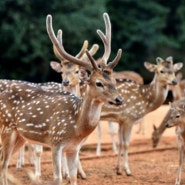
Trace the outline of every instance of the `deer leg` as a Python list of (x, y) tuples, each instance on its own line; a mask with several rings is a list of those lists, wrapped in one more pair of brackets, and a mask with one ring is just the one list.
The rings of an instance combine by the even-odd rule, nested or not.
[(43, 150), (43, 146), (39, 145), (34, 145), (35, 162), (34, 161), (35, 169), (35, 175), (37, 179), (41, 176), (41, 164), (40, 166), (41, 162), (41, 157)]
[(102, 132), (101, 127), (101, 123), (99, 122), (97, 126), (97, 132), (98, 130), (97, 136), (98, 140), (97, 141), (96, 154), (98, 156), (102, 155), (101, 154), (101, 134)]
[(145, 125), (144, 118), (142, 118), (139, 122), (139, 127), (137, 132), (135, 133), (139, 134), (140, 133), (144, 135), (145, 133)]
[(123, 126), (121, 125), (119, 125), (119, 129), (118, 133), (119, 143), (118, 148), (119, 146), (118, 151), (117, 166), (117, 175), (122, 175), (121, 163), (121, 159), (123, 147), (123, 138), (121, 137), (122, 129)]
[[(68, 179), (69, 179), (69, 172), (67, 164), (66, 154), (64, 153), (62, 157), (62, 172), (63, 178)], [(86, 179), (87, 178), (85, 173), (82, 167), (81, 162), (79, 158), (79, 155), (78, 158), (78, 170), (77, 168), (78, 172), (77, 170), (78, 176), (79, 176), (83, 179)]]
[(35, 161), (34, 147), (36, 145), (29, 143), (28, 143), (27, 147), (28, 146), (29, 160), (30, 164), (34, 165)]
[(62, 156), (61, 153), (61, 146), (52, 146), (51, 149), (52, 154), (53, 170), (54, 184), (56, 185), (60, 185), (62, 184), (62, 180), (61, 165)]
[(87, 177), (82, 167), (81, 162), (79, 158), (79, 155), (78, 158), (78, 171), (77, 171), (79, 176), (83, 179), (86, 179)]
[(20, 148), (17, 161), (16, 166), (17, 169), (20, 169), (24, 164), (24, 155), (25, 151), (24, 153), (25, 149), (25, 145), (24, 145)]
[(130, 141), (131, 132), (132, 128), (132, 125), (127, 125), (125, 124), (123, 129), (122, 131), (122, 135), (123, 133), (122, 137), (124, 141), (124, 168), (127, 175), (128, 176), (132, 175), (129, 167), (128, 156), (128, 149)]
[(69, 173), (67, 163), (66, 154), (65, 151), (62, 155), (62, 174), (63, 178), (68, 179), (69, 179)]
[(184, 158), (184, 151), (185, 153), (184, 148), (185, 150), (184, 145), (184, 140), (183, 139), (179, 134), (178, 139), (178, 143), (179, 147), (178, 145), (179, 153), (179, 162), (178, 171), (178, 175), (176, 180), (175, 185), (180, 185), (182, 173), (182, 169)]
[(2, 185), (7, 185), (7, 171), (9, 163), (10, 158), (25, 142), (23, 138), (18, 135), (17, 130), (16, 132), (15, 130), (10, 133), (6, 134), (3, 133), (1, 137), (2, 141), (1, 154), (2, 160), (0, 169), (1, 173), (0, 172), (1, 176), (0, 181)]
[(119, 125), (120, 128), (119, 129), (119, 146), (120, 144), (119, 148), (119, 152), (117, 164), (117, 173), (118, 175), (122, 174), (121, 165), (121, 156), (122, 150), (124, 147), (124, 168), (127, 175), (128, 176), (132, 175), (131, 174), (130, 167), (129, 169), (128, 156), (128, 150), (130, 139), (131, 132), (132, 126), (133, 125), (124, 124)]
[(118, 153), (116, 143), (114, 137), (115, 132), (114, 129), (114, 123), (113, 122), (109, 122), (109, 126), (110, 134), (112, 142), (112, 149), (114, 153)]
[[(79, 155), (78, 156), (78, 167), (77, 171), (78, 177), (79, 175), (82, 179), (86, 179), (87, 177), (84, 171), (80, 160)], [(81, 148), (83, 144), (84, 144), (88, 137), (85, 138), (85, 140), (84, 138), (80, 144), (80, 148)], [(79, 153), (78, 152), (78, 154), (79, 154)]]
[(72, 150), (74, 151), (70, 151), (70, 153), (66, 153), (67, 162), (69, 171), (70, 184), (73, 185), (77, 185), (77, 170), (79, 163), (79, 150)]

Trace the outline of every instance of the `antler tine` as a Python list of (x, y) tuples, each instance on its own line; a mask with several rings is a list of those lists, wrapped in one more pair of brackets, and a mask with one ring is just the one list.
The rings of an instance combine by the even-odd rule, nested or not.
[(109, 62), (108, 67), (112, 68), (112, 69), (116, 66), (120, 59), (122, 55), (122, 49), (119, 49), (116, 56), (112, 62)]
[(80, 51), (76, 56), (78, 58), (80, 58), (84, 55), (85, 51), (88, 47), (88, 42), (89, 41), (85, 40), (82, 47)]
[[(86, 68), (92, 68), (91, 64), (90, 63), (86, 63), (71, 55), (67, 53), (64, 49), (62, 42), (62, 30), (59, 30), (58, 33), (58, 37), (59, 38), (57, 39), (54, 32), (52, 25), (52, 16), (50, 15), (48, 15), (46, 19), (46, 26), (48, 34), (53, 44), (56, 48), (60, 55), (65, 58), (65, 59), (70, 61), (78, 65), (82, 66)], [(57, 40), (60, 39), (61, 44), (60, 42)]]
[(95, 55), (99, 48), (99, 45), (97, 44), (93, 44), (93, 45), (89, 51), (89, 52), (91, 56)]
[(98, 66), (97, 66), (96, 62), (90, 54), (88, 50), (86, 50), (87, 57), (88, 57), (92, 65), (95, 70), (99, 70)]
[(110, 16), (106, 13), (104, 13), (103, 16), (105, 24), (106, 30), (106, 34), (105, 34), (100, 30), (98, 28), (97, 32), (100, 37), (102, 40), (104, 44), (104, 54), (102, 58), (103, 59), (102, 62), (104, 62), (106, 64), (110, 55), (111, 51), (111, 25), (109, 17)]
[[(95, 55), (98, 49), (99, 49), (99, 45), (97, 44), (93, 44), (93, 45), (89, 51), (88, 51), (91, 56)], [(87, 54), (85, 53), (84, 53), (81, 58), (83, 60), (85, 60), (87, 58)]]
[[(78, 58), (80, 58), (84, 55), (85, 51), (88, 47), (88, 42), (89, 41), (85, 40), (82, 47), (80, 51), (76, 56)], [(53, 45), (53, 49), (55, 56), (61, 61), (65, 59), (59, 54), (58, 50), (57, 50), (55, 45)], [(62, 38), (60, 38), (60, 34), (58, 31), (57, 38), (57, 39), (60, 44), (61, 46), (63, 42), (62, 43)]]
[[(55, 45), (53, 43), (53, 49), (55, 56), (61, 61), (65, 59), (59, 54), (59, 53)], [(58, 33), (57, 35), (57, 39), (60, 45), (62, 45), (62, 40), (60, 40), (59, 35)]]

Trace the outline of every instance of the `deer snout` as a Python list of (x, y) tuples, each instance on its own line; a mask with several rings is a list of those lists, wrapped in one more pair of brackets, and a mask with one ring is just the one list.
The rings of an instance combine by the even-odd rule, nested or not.
[(63, 80), (63, 84), (64, 86), (68, 86), (69, 85), (69, 81), (67, 80)]
[(172, 127), (172, 124), (171, 126), (169, 122), (166, 122), (165, 125), (166, 128), (168, 128)]
[(123, 102), (123, 98), (120, 96), (119, 96), (115, 99), (116, 105), (121, 105)]
[(175, 79), (173, 80), (172, 81), (172, 85), (177, 85), (177, 80)]

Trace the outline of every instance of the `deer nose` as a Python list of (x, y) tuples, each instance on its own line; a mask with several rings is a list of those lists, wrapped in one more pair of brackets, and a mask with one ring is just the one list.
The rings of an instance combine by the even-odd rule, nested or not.
[(167, 121), (165, 124), (166, 129), (167, 128), (171, 127), (170, 126)]
[(172, 83), (172, 85), (177, 85), (177, 80), (173, 80)]
[(64, 80), (63, 83), (64, 86), (68, 86), (69, 85), (69, 81), (68, 80)]
[(119, 96), (115, 99), (116, 105), (121, 105), (123, 102), (123, 98), (120, 96)]

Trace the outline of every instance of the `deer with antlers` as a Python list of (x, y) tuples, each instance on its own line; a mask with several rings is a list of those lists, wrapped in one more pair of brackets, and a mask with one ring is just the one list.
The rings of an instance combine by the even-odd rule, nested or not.
[[(80, 66), (73, 63), (69, 61), (64, 59), (59, 53), (54, 44), (53, 48), (55, 55), (60, 61), (60, 63), (59, 63), (55, 61), (50, 62), (50, 65), (52, 69), (59, 73), (61, 73), (63, 88), (64, 91), (70, 92), (79, 97), (83, 98), (84, 94), (86, 88), (87, 76), (85, 69)], [(75, 56), (78, 58), (82, 60), (87, 60), (87, 56), (84, 51), (88, 48), (88, 43), (87, 39), (84, 43), (82, 48), (80, 52)], [(65, 154), (63, 154), (62, 161), (63, 168), (62, 169), (62, 173), (64, 178), (68, 178), (69, 176), (69, 171), (68, 171), (66, 159)], [(80, 160), (79, 161), (78, 172), (79, 176), (83, 179), (86, 179), (86, 175), (82, 167)], [(96, 44), (95, 43), (89, 51), (89, 54), (92, 56), (96, 53), (99, 48), (100, 47)], [(59, 39), (62, 39), (58, 37), (58, 41), (62, 44), (62, 40)]]
[[(24, 142), (28, 140), (32, 142), (40, 143), (51, 147), (52, 154), (53, 168), (54, 183), (58, 185), (62, 183), (61, 168), (61, 152), (65, 152), (69, 171), (71, 185), (76, 185), (77, 181), (76, 177), (78, 164), (78, 154), (81, 146), (81, 142), (95, 129), (99, 120), (102, 107), (105, 101), (118, 106), (122, 105), (123, 99), (116, 90), (115, 81), (112, 77), (112, 72), (121, 57), (121, 49), (119, 49), (117, 55), (113, 61), (108, 63), (108, 60), (111, 50), (106, 44), (105, 51), (102, 58), (102, 63), (104, 67), (99, 68), (96, 63), (93, 57), (86, 51), (90, 63), (81, 60), (67, 53), (57, 39), (52, 28), (52, 19), (51, 15), (47, 15), (46, 24), (49, 37), (60, 53), (65, 59), (91, 70), (91, 73), (83, 100), (68, 92), (47, 92), (40, 88), (24, 84), (16, 85), (12, 84), (8, 90), (3, 91), (0, 96), (1, 111), (2, 139), (1, 155), (2, 159), (0, 168), (1, 172), (1, 181), (3, 185), (7, 185), (7, 169), (10, 157)], [(105, 12), (104, 19), (109, 24), (109, 16)], [(98, 29), (98, 33), (100, 37), (104, 34)], [(60, 29), (59, 34), (62, 38), (62, 33)], [(107, 42), (105, 39), (103, 42)]]
[[(178, 81), (177, 85), (173, 86), (169, 86), (169, 88), (172, 92), (173, 97), (173, 101), (177, 101), (184, 98), (185, 96), (185, 79), (182, 79), (182, 73), (180, 72), (178, 73), (177, 74), (177, 81)], [(154, 124), (153, 126), (152, 139), (152, 145), (155, 149), (156, 148), (160, 140), (162, 135), (165, 131), (166, 130), (166, 126), (165, 125), (167, 120), (169, 120), (170, 113), (170, 109), (169, 109), (166, 114), (159, 126), (157, 128)]]
[(146, 85), (141, 85), (129, 80), (124, 80), (119, 83), (117, 81), (117, 86), (118, 90), (122, 96), (125, 100), (123, 104), (119, 108), (106, 104), (102, 107), (101, 120), (112, 121), (119, 123), (119, 144), (117, 164), (117, 174), (122, 174), (122, 168), (121, 161), (122, 151), (124, 148), (124, 167), (127, 175), (131, 175), (131, 171), (129, 167), (128, 158), (128, 150), (131, 132), (134, 124), (139, 122), (141, 118), (142, 118), (148, 113), (156, 109), (161, 105), (162, 105), (166, 98), (168, 91), (168, 85), (176, 85), (177, 81), (175, 76), (175, 72), (181, 69), (183, 65), (182, 63), (173, 64), (172, 57), (169, 57), (164, 60), (158, 56), (156, 60), (157, 61), (157, 65), (152, 64), (148, 62), (144, 63), (145, 67), (151, 72), (155, 73), (154, 77), (151, 83)]
[[(78, 87), (81, 79), (79, 65), (76, 65), (67, 61), (67, 60), (62, 59), (61, 64), (62, 62), (62, 67), (61, 69), (57, 68), (57, 65), (53, 62), (51, 62), (51, 66), (57, 70), (62, 70), (59, 72), (62, 72), (62, 76), (64, 80), (62, 84), (60, 83), (51, 82), (43, 83), (34, 83), (25, 81), (11, 80), (0, 80), (0, 90), (1, 92), (9, 88), (12, 83), (16, 83), (19, 84), (21, 83), (30, 85), (35, 86), (39, 86), (48, 91), (68, 91), (75, 94), (76, 96), (80, 95), (77, 93), (79, 92)], [(29, 160), (31, 164), (34, 164), (35, 168), (35, 176), (37, 180), (41, 174), (40, 157), (41, 159), (42, 151), (43, 153), (42, 145), (37, 145), (28, 143)], [(19, 169), (24, 165), (24, 154), (25, 146), (22, 146), (19, 151), (16, 168)], [(88, 41), (84, 41), (84, 43), (80, 51), (76, 56), (76, 57), (86, 61), (87, 58), (85, 52), (88, 46)], [(95, 43), (89, 51), (90, 55), (92, 56), (96, 53), (98, 49), (98, 45), (96, 44)], [(81, 166), (79, 162), (78, 174), (84, 179), (86, 178), (86, 175)], [(63, 169), (63, 176), (67, 178), (66, 168), (65, 166)], [(54, 52), (57, 57), (59, 57), (59, 55), (55, 49), (54, 48)], [(60, 59), (62, 58), (60, 55)]]
[(184, 160), (185, 146), (185, 99), (181, 99), (181, 100), (171, 103), (170, 106), (169, 116), (167, 120), (166, 118), (165, 126), (168, 128), (170, 128), (176, 126), (176, 133), (178, 141), (179, 159), (178, 174), (176, 180), (175, 185), (179, 185), (181, 184), (182, 168)]

